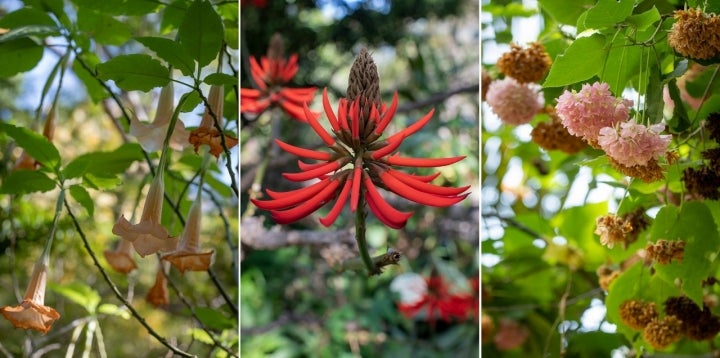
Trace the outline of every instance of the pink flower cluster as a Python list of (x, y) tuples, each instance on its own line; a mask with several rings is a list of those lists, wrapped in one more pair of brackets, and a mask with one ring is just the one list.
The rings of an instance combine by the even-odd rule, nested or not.
[(512, 78), (507, 77), (501, 80), (493, 81), (489, 86), (485, 98), (487, 103), (498, 116), (505, 124), (516, 125), (524, 124), (530, 122), (535, 115), (541, 110), (544, 105), (544, 99), (540, 91), (541, 87), (535, 83), (521, 84)]
[(660, 156), (664, 155), (671, 140), (672, 135), (659, 135), (665, 128), (665, 124), (656, 124), (649, 127), (630, 121), (625, 122), (613, 127), (605, 127), (601, 129), (598, 138), (598, 143), (605, 152), (616, 161), (624, 166), (631, 167), (636, 165), (645, 166), (650, 160), (659, 158)]
[(602, 127), (611, 127), (617, 123), (628, 121), (630, 108), (633, 104), (632, 100), (614, 97), (610, 91), (607, 83), (597, 82), (591, 85), (585, 83), (580, 92), (565, 91), (558, 99), (556, 110), (563, 124), (567, 128), (569, 133), (591, 142), (596, 140)]

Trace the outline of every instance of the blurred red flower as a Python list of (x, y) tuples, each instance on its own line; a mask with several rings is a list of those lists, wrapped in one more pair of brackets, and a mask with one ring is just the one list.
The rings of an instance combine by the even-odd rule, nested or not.
[(458, 293), (452, 293), (451, 288), (442, 276), (433, 276), (425, 279), (427, 284), (427, 289), (422, 298), (414, 302), (398, 302), (398, 309), (402, 314), (408, 318), (412, 318), (424, 311), (429, 322), (433, 324), (438, 316), (444, 321), (449, 322), (454, 319), (463, 320), (471, 316), (477, 318), (479, 311), (477, 296), (466, 292)]

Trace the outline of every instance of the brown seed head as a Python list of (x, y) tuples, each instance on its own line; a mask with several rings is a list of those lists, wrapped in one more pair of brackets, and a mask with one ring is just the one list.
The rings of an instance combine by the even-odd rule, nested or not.
[(356, 98), (361, 97), (368, 100), (375, 105), (379, 106), (381, 102), (380, 96), (379, 77), (377, 68), (371, 56), (367, 50), (363, 48), (358, 55), (352, 65), (349, 77), (348, 87), (346, 96), (349, 101), (355, 100)]
[(521, 83), (539, 82), (547, 73), (552, 63), (552, 61), (541, 43), (533, 42), (525, 49), (515, 44), (511, 44), (511, 50), (501, 56), (496, 65), (501, 72), (515, 79)]
[(683, 332), (682, 327), (682, 321), (672, 315), (668, 315), (661, 320), (655, 319), (648, 323), (643, 332), (644, 339), (654, 348), (658, 350), (663, 350), (669, 345), (677, 341), (681, 338)]
[(280, 60), (284, 60), (284, 39), (280, 33), (274, 33), (270, 40), (270, 43), (267, 52), (267, 56), (269, 59)]
[(624, 324), (634, 329), (639, 330), (645, 328), (650, 322), (658, 317), (658, 313), (655, 306), (655, 303), (651, 302), (645, 302), (637, 300), (629, 300), (622, 303), (619, 308), (620, 317)]

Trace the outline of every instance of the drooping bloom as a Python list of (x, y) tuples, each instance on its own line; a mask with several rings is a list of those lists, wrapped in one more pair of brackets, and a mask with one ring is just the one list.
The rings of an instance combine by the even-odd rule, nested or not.
[(168, 232), (161, 224), (163, 198), (164, 196), (164, 183), (162, 177), (162, 168), (158, 168), (158, 173), (153, 181), (147, 194), (145, 203), (139, 224), (132, 224), (122, 215), (119, 217), (112, 230), (113, 234), (120, 236), (124, 240), (130, 241), (138, 254), (143, 257), (161, 251), (171, 251), (175, 249), (178, 241), (177, 237), (171, 237)]
[(36, 263), (33, 270), (30, 283), (27, 288), (23, 301), (17, 306), (13, 307), (7, 306), (0, 309), (3, 316), (11, 322), (16, 328), (33, 329), (41, 332), (44, 334), (49, 331), (54, 321), (60, 318), (60, 315), (54, 308), (44, 305), (44, 301), (47, 281), (48, 269), (48, 259), (43, 255)]
[(495, 80), (490, 84), (485, 97), (486, 102), (504, 123), (512, 125), (518, 125), (530, 122), (537, 113), (543, 108), (544, 100), (539, 85), (532, 83), (521, 84), (511, 77), (507, 77), (501, 80)]
[(200, 187), (197, 196), (190, 209), (179, 247), (175, 251), (163, 256), (162, 259), (168, 261), (179, 270), (183, 274), (186, 270), (193, 271), (204, 271), (209, 268), (214, 250), (206, 252), (201, 252), (199, 244), (200, 233), (202, 212), (202, 191)]
[(496, 65), (499, 71), (521, 83), (538, 82), (543, 79), (549, 70), (552, 62), (543, 45), (537, 42), (532, 42), (528, 47), (524, 48), (516, 44), (511, 44), (511, 49), (499, 58)]
[(715, 14), (709, 14), (697, 9), (692, 8), (685, 10), (679, 10), (675, 11), (674, 16), (675, 21), (668, 36), (668, 42), (671, 47), (682, 56), (697, 59), (709, 59), (718, 57), (720, 53), (720, 39), (717, 35), (720, 30), (720, 18)]
[(463, 320), (473, 316), (478, 317), (478, 308), (474, 296), (466, 292), (456, 293), (451, 292), (450, 286), (442, 276), (432, 276), (428, 278), (420, 278), (424, 281), (424, 285), (418, 283), (416, 278), (412, 281), (408, 280), (412, 285), (401, 283), (395, 284), (395, 291), (400, 293), (401, 297), (400, 301), (397, 303), (398, 309), (403, 315), (409, 318), (413, 318), (422, 315), (429, 322), (433, 324), (438, 317), (444, 321), (449, 322), (455, 319), (459, 320)]
[[(146, 152), (155, 152), (161, 149), (169, 127), (174, 110), (174, 92), (173, 83), (169, 82), (161, 91), (155, 116), (153, 122), (149, 123), (143, 123), (132, 113), (129, 134), (135, 137)], [(188, 143), (187, 139), (190, 133), (185, 129), (184, 123), (178, 119), (170, 139), (170, 146), (176, 150), (182, 150)]]
[(157, 307), (160, 306), (164, 306), (169, 304), (169, 293), (167, 285), (168, 284), (167, 279), (165, 272), (168, 265), (164, 261), (160, 261), (156, 272), (156, 276), (155, 281), (153, 285), (148, 292), (146, 296), (146, 301), (152, 304)]
[[(32, 156), (27, 153), (27, 151), (23, 150), (13, 166), (13, 171), (18, 170), (36, 170), (41, 163), (35, 160)], [(51, 141), (53, 140), (56, 123), (55, 121), (57, 114), (56, 104), (54, 103), (48, 112), (44, 125), (43, 130), (43, 134), (47, 139)]]
[(616, 123), (628, 121), (630, 109), (634, 101), (614, 97), (610, 91), (607, 83), (596, 82), (591, 85), (584, 84), (580, 92), (566, 91), (558, 98), (556, 109), (558, 115), (570, 134), (581, 137), (593, 145), (597, 138), (602, 127), (613, 127)]
[(216, 128), (213, 113), (217, 119), (218, 125), (222, 125), (223, 110), (224, 98), (223, 99), (224, 91), (223, 86), (219, 85), (212, 85), (210, 91), (208, 98), (210, 108), (206, 107), (200, 125), (194, 130), (190, 132), (189, 143), (193, 145), (197, 154), (200, 145), (207, 144), (210, 148), (210, 153), (217, 158), (224, 150), (222, 143), (224, 138), (225, 144), (228, 149), (232, 148), (238, 144), (238, 139), (224, 133)]
[(114, 270), (120, 273), (126, 274), (137, 268), (137, 266), (132, 256), (133, 245), (131, 241), (120, 239), (117, 246), (114, 250), (105, 250), (103, 254), (107, 261)]
[(632, 121), (620, 123), (612, 127), (605, 127), (599, 130), (598, 143), (605, 152), (617, 162), (627, 167), (638, 166), (644, 166), (652, 159), (656, 160), (665, 154), (672, 137), (671, 135), (660, 135), (666, 125), (662, 124), (656, 124), (649, 127)]
[(402, 228), (413, 213), (400, 211), (392, 207), (379, 192), (378, 188), (383, 188), (409, 200), (425, 205), (440, 207), (450, 206), (463, 200), (468, 194), (463, 194), (469, 187), (442, 187), (429, 183), (440, 174), (425, 176), (415, 175), (399, 171), (396, 167), (432, 167), (449, 165), (464, 159), (460, 157), (430, 159), (404, 157), (394, 153), (406, 138), (420, 130), (432, 117), (434, 110), (403, 130), (380, 140), (393, 117), (397, 107), (397, 93), (389, 107), (380, 102), (377, 69), (369, 54), (363, 49), (351, 69), (348, 98), (339, 100), (337, 115), (331, 106), (326, 90), (323, 91), (323, 104), (333, 135), (326, 131), (312, 112), (304, 105), (305, 118), (314, 131), (331, 151), (321, 151), (298, 147), (276, 139), (275, 143), (282, 149), (299, 157), (316, 161), (312, 163), (298, 161), (301, 172), (281, 174), (287, 179), (298, 182), (319, 179), (316, 183), (303, 188), (286, 192), (266, 191), (271, 200), (251, 200), (257, 207), (269, 211), (278, 224), (289, 224), (307, 216), (332, 200), (337, 199), (331, 210), (320, 222), (329, 227), (338, 216), (349, 198), (351, 211), (355, 212), (358, 206), (366, 203), (378, 219), (389, 227), (397, 229)]
[(259, 64), (255, 57), (250, 56), (251, 75), (258, 89), (241, 88), (241, 113), (260, 114), (272, 105), (278, 105), (291, 117), (304, 122), (306, 121), (303, 109), (303, 104), (311, 102), (317, 89), (316, 87), (296, 88), (283, 87), (294, 77), (298, 70), (298, 54), (292, 54), (287, 61), (284, 57), (284, 44), (280, 34), (275, 34), (271, 39), (267, 56), (261, 56)]

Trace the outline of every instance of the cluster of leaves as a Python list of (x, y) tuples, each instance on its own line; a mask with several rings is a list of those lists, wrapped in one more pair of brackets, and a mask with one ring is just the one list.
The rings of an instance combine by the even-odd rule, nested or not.
[[(216, 250), (214, 267), (207, 273), (188, 274), (168, 273), (173, 288), (172, 305), (161, 309), (146, 307), (132, 296), (136, 289), (144, 294), (153, 281), (157, 261), (144, 259), (136, 272), (127, 277), (113, 274), (97, 253), (110, 248), (116, 239), (110, 231), (116, 217), (129, 209), (136, 211), (148, 173), (155, 173), (158, 154), (146, 152), (126, 134), (130, 121), (129, 104), (139, 108), (147, 103), (131, 102), (137, 92), (149, 99), (152, 90), (174, 81), (182, 86), (183, 117), (198, 118), (207, 102), (208, 85), (225, 85), (225, 131), (236, 130), (237, 87), (238, 3), (180, 0), (164, 3), (141, 0), (84, 1), (30, 0), (0, 18), (0, 59), (3, 63), (0, 78), (19, 78), (43, 69), (42, 62), (55, 60), (38, 93), (32, 93), (30, 102), (35, 112), (13, 111), (11, 120), (0, 121), (0, 142), (4, 147), (0, 172), (3, 231), (0, 246), (9, 249), (13, 260), (1, 270), (11, 274), (2, 279), (3, 287), (14, 287), (1, 297), (3, 305), (15, 305), (31, 268), (48, 235), (48, 212), (59, 188), (67, 189), (70, 195), (51, 253), (50, 289), (64, 297), (48, 294), (45, 302), (61, 311), (61, 318), (46, 338), (28, 334), (31, 344), (22, 344), (22, 332), (5, 328), (0, 347), (14, 355), (28, 354), (58, 344), (71, 355), (83, 330), (85, 334), (85, 355), (94, 350), (102, 356), (112, 350), (122, 355), (155, 356), (171, 344), (162, 337), (175, 337), (179, 351), (191, 346), (193, 354), (235, 355), (237, 341), (236, 300), (236, 238), (237, 170), (228, 147), (220, 163), (210, 165), (203, 189), (191, 186), (201, 168), (201, 159), (189, 148), (170, 160), (165, 177), (165, 208), (162, 222), (173, 236), (180, 234), (191, 202), (187, 190), (204, 190), (214, 205), (203, 226), (203, 233), (217, 233), (206, 242)], [(58, 107), (56, 137), (52, 141), (33, 131), (43, 119), (51, 102)], [(21, 148), (40, 164), (38, 170), (11, 170)], [(137, 328), (148, 321), (157, 341), (141, 340), (149, 331)], [(111, 303), (124, 296), (136, 309)], [(128, 345), (128, 331), (137, 340), (145, 343)], [(65, 302), (75, 302), (85, 310), (80, 310)], [(86, 94), (80, 100), (76, 92)]]
[[(487, 43), (509, 43), (514, 41), (513, 19), (538, 18), (544, 23), (537, 36), (554, 62), (542, 84), (545, 103), (552, 106), (563, 91), (580, 89), (583, 84), (598, 81), (609, 83), (613, 94), (635, 100), (634, 116), (651, 124), (664, 122), (673, 137), (671, 148), (681, 157), (677, 162), (664, 166), (664, 180), (649, 184), (623, 176), (610, 166), (604, 153), (590, 148), (573, 155), (539, 149), (524, 130), (548, 119), (546, 115), (537, 115), (529, 125), (518, 127), (498, 125), (490, 109), (484, 110), (483, 154), (484, 168), (483, 196), (484, 233), (482, 238), (484, 299), (484, 311), (496, 321), (506, 318), (521, 322), (531, 333), (525, 342), (504, 355), (513, 356), (551, 352), (584, 356), (607, 355), (613, 350), (640, 353), (654, 350), (638, 332), (622, 324), (618, 312), (620, 304), (626, 300), (639, 299), (661, 305), (668, 297), (685, 295), (698, 305), (716, 300), (718, 291), (707, 279), (718, 276), (718, 202), (688, 195), (682, 171), (702, 165), (702, 151), (718, 145), (707, 139), (707, 117), (720, 109), (720, 98), (717, 93), (717, 61), (702, 61), (709, 67), (698, 77), (687, 81), (686, 90), (693, 97), (706, 99), (699, 109), (682, 102), (677, 79), (685, 73), (694, 61), (676, 54), (668, 44), (667, 37), (675, 20), (674, 11), (692, 7), (713, 13), (720, 11), (714, 2), (649, 0), (643, 1), (588, 0), (570, 3), (552, 0), (540, 0), (537, 9), (527, 9), (517, 2), (493, 1), (486, 7), (492, 15), (483, 18)], [(639, 208), (651, 217), (651, 223), (635, 243), (608, 248), (601, 246), (595, 231), (596, 219), (609, 213), (626, 214)], [(644, 259), (644, 248), (660, 239), (685, 241), (684, 259), (664, 264)], [(667, 352), (690, 354), (711, 352), (718, 339), (712, 338), (709, 343), (683, 340), (666, 348)], [(616, 272), (606, 292), (599, 285), (605, 270)], [(487, 341), (482, 350), (490, 355), (499, 354), (497, 342)], [(667, 111), (663, 97), (663, 88), (675, 103), (674, 110)], [(492, 62), (485, 65), (495, 78), (499, 76)], [(589, 319), (604, 309), (606, 317)]]
[[(258, 357), (270, 355), (318, 355), (328, 357), (367, 356), (408, 356), (435, 357), (448, 355), (477, 356), (478, 326), (474, 320), (430, 323), (427, 315), (408, 319), (397, 310), (398, 297), (388, 287), (401, 272), (416, 272), (424, 276), (441, 275), (463, 290), (469, 290), (467, 279), (477, 274), (477, 222), (477, 205), (470, 199), (449, 209), (426, 208), (387, 196), (394, 207), (415, 212), (404, 229), (391, 230), (372, 217), (368, 217), (366, 235), (373, 255), (383, 253), (389, 246), (403, 253), (399, 266), (389, 266), (383, 274), (368, 279), (366, 273), (349, 271), (339, 273), (328, 267), (327, 254), (338, 247), (341, 253), (357, 254), (346, 232), (354, 226), (354, 216), (342, 213), (331, 229), (324, 228), (317, 221), (329, 208), (289, 226), (277, 227), (267, 213), (257, 210), (252, 219), (263, 217), (267, 233), (302, 239), (269, 250), (241, 235), (242, 248), (241, 293), (241, 352), (243, 356)], [(435, 117), (421, 130), (402, 144), (403, 155), (422, 157), (466, 155), (466, 159), (456, 165), (440, 168), (441, 176), (436, 182), (448, 187), (477, 183), (478, 164), (477, 141), (477, 46), (472, 36), (477, 33), (476, 9), (471, 2), (415, 1), (412, 17), (408, 16), (410, 2), (388, 2), (388, 11), (372, 9), (369, 1), (356, 8), (354, 4), (335, 2), (347, 15), (335, 20), (324, 16), (319, 4), (297, 1), (292, 4), (269, 2), (266, 7), (244, 6), (242, 14), (242, 63), (265, 54), (270, 37), (278, 31), (286, 39), (286, 57), (297, 53), (300, 66), (298, 74), (287, 87), (327, 86), (331, 104), (344, 95), (351, 63), (360, 46), (367, 47), (376, 60), (380, 78), (380, 97), (387, 103), (395, 90), (399, 95), (398, 113), (392, 125), (401, 128), (416, 121), (432, 107), (436, 108)], [(287, 142), (310, 148), (321, 145), (310, 126), (284, 115), (280, 108), (271, 109), (259, 116), (243, 116), (241, 132), (241, 210), (244, 219), (249, 207), (246, 194), (269, 153), (269, 160), (259, 188), (281, 192), (298, 188), (278, 174), (297, 171), (296, 158), (264, 147), (275, 136)], [(242, 72), (241, 87), (252, 87), (250, 76)], [(314, 111), (322, 111), (319, 94), (309, 108)], [(312, 244), (301, 240), (307, 236), (328, 238)], [(468, 16), (449, 16), (458, 9), (467, 9)], [(411, 19), (427, 17), (424, 24)]]

